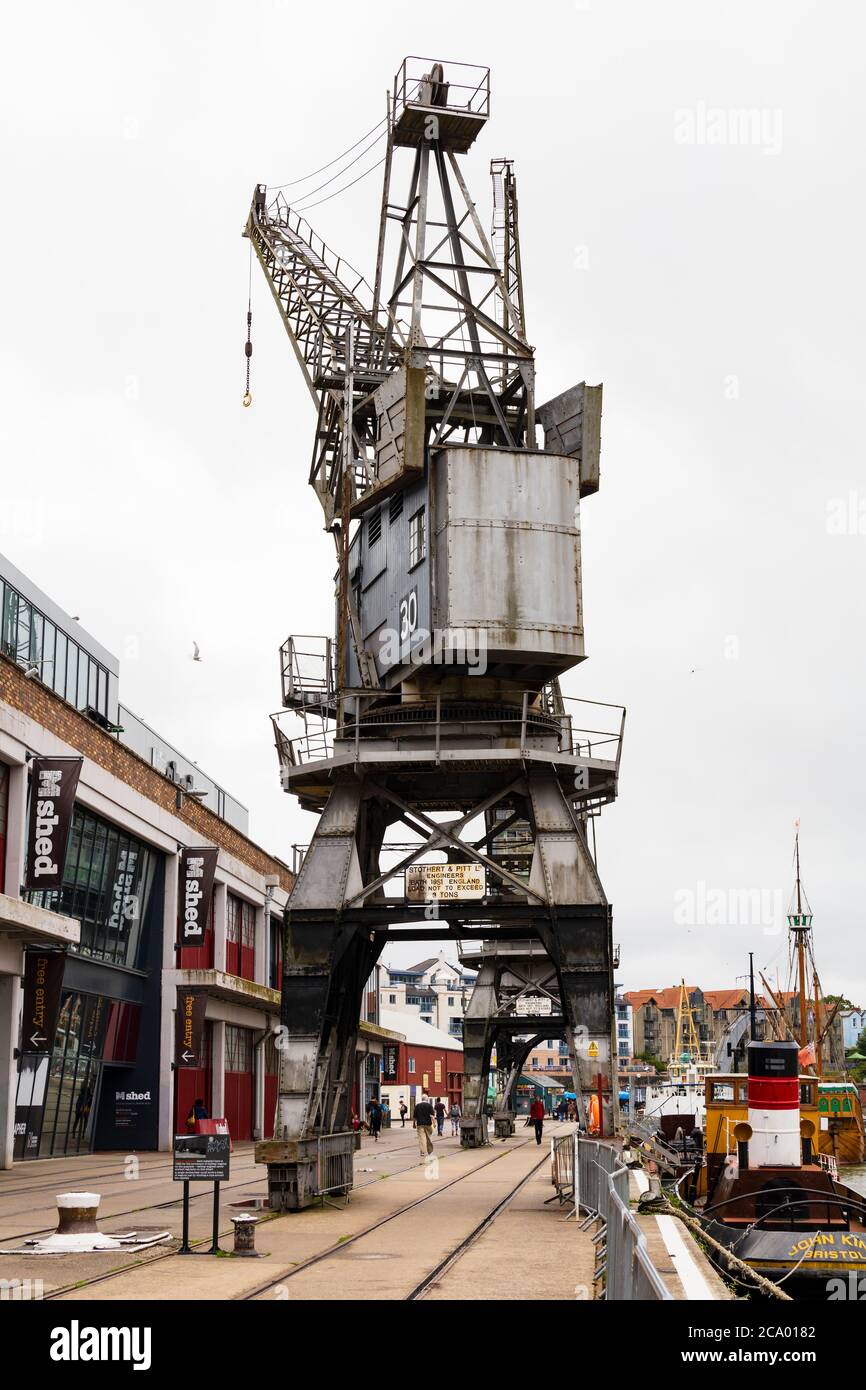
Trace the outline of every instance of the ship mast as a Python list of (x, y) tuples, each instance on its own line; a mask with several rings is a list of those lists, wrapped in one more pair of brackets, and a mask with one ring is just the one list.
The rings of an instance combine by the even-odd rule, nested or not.
[[(808, 1010), (811, 992), (807, 974), (807, 952), (811, 956), (809, 937), (812, 927), (812, 912), (801, 885), (799, 847), (799, 821), (796, 821), (795, 854), (796, 878), (793, 905), (794, 911), (788, 912), (788, 922), (797, 959), (799, 1018), (799, 1046), (804, 1049), (808, 1044)], [(816, 1017), (815, 1046), (817, 1055), (820, 1044)]]
[[(798, 965), (799, 1007), (800, 1019), (800, 1046), (804, 1048), (807, 1044), (806, 973), (805, 958), (805, 933), (802, 927), (797, 927), (796, 934)], [(802, 895), (800, 873), (799, 848), (799, 828), (795, 836), (796, 877), (796, 907), (798, 920), (802, 918)]]

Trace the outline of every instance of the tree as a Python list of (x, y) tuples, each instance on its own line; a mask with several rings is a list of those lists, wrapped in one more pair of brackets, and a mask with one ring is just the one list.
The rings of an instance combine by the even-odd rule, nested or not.
[(665, 1068), (661, 1060), (649, 1051), (645, 1051), (636, 1055), (637, 1059), (646, 1063), (654, 1067), (657, 1072), (663, 1072)]
[(846, 1069), (852, 1080), (858, 1083), (866, 1081), (866, 1027), (859, 1034), (855, 1047), (847, 1050), (845, 1064)]

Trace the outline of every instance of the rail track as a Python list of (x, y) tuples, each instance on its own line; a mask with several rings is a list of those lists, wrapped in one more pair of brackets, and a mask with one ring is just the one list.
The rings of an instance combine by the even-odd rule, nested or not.
[[(426, 1203), (433, 1201), (451, 1188), (471, 1178), (531, 1142), (527, 1139), (503, 1150), (471, 1170), (438, 1186), (425, 1196), (415, 1199), (352, 1235), (301, 1262), (287, 1267), (279, 1274), (237, 1297), (237, 1301), (249, 1301), (259, 1299), (274, 1289), (282, 1288), (288, 1281), (300, 1275), (306, 1270), (344, 1252), (353, 1245)], [(550, 1157), (546, 1149), (537, 1163), (523, 1176), (455, 1249), (403, 1297), (403, 1301), (419, 1301), (428, 1291), (472, 1246), (506, 1208), (521, 1189)]]
[[(67, 1190), (74, 1190), (75, 1174), (70, 1177), (64, 1172), (62, 1179), (40, 1184), (36, 1186), (1, 1190), (0, 1196), (26, 1195)], [(252, 1183), (266, 1183), (265, 1174), (255, 1175), (255, 1169), (262, 1166), (253, 1161), (245, 1167), (233, 1162), (232, 1167), (236, 1176), (247, 1173), (240, 1181), (222, 1184), (221, 1191), (225, 1192), (248, 1186)], [(147, 1211), (165, 1210), (181, 1204), (182, 1196), (160, 1202), (146, 1203), (123, 1211), (106, 1214), (105, 1220), (115, 1221)], [(19, 1240), (42, 1234), (55, 1229), (50, 1224), (31, 1230), (13, 1233), (8, 1239)], [(172, 1167), (163, 1160), (161, 1164), (149, 1164), (142, 1175), (156, 1177), (161, 1173), (165, 1175)], [(393, 1154), (405, 1152), (417, 1153), (417, 1143), (382, 1150), (382, 1154)], [(106, 1178), (124, 1177), (122, 1170), (116, 1172), (100, 1174), (96, 1181), (103, 1184)], [(197, 1192), (190, 1192), (190, 1202), (210, 1195), (210, 1188)], [(355, 1190), (379, 1179), (375, 1177), (354, 1184)], [(95, 1184), (91, 1175), (87, 1179), (93, 1188)], [(372, 1157), (376, 1151), (372, 1151), (367, 1157)]]
[[(139, 1263), (154, 1263), (176, 1255), (175, 1248), (154, 1254), (146, 1255), (140, 1261), (132, 1257), (129, 1262), (115, 1269), (61, 1286), (43, 1295), (43, 1301), (57, 1300), (74, 1291), (119, 1278)], [(105, 1219), (114, 1222), (129, 1216), (181, 1206), (182, 1196), (164, 1202), (148, 1204), (121, 1212), (113, 1213)], [(418, 1153), (417, 1141), (409, 1144), (381, 1150), (382, 1154)], [(221, 1193), (250, 1187), (250, 1177), (235, 1183), (221, 1184)], [(190, 1192), (190, 1203), (205, 1198), (212, 1202), (212, 1190), (209, 1186), (198, 1192)], [(15, 1234), (11, 1239), (18, 1240), (43, 1233), (54, 1228), (42, 1227), (37, 1230)], [(380, 1174), (352, 1184), (354, 1192), (378, 1181)], [(204, 1238), (189, 1241), (192, 1246), (208, 1244), (212, 1238), (210, 1231)], [(232, 1235), (231, 1227), (219, 1230), (219, 1239)], [(415, 1164), (411, 1163), (396, 1170), (393, 1175), (406, 1171)], [(444, 1160), (461, 1151), (457, 1149), (440, 1156)], [(265, 1214), (264, 1221), (273, 1219), (279, 1213)], [(265, 1184), (266, 1177), (251, 1179)], [(337, 1248), (343, 1249), (348, 1242), (344, 1242)], [(56, 1190), (57, 1183), (47, 1185)], [(273, 1284), (281, 1283), (283, 1279), (276, 1279)], [(252, 1163), (251, 1168), (260, 1166)], [(25, 1257), (27, 1251), (20, 1251)], [(315, 1258), (307, 1263), (315, 1263)]]

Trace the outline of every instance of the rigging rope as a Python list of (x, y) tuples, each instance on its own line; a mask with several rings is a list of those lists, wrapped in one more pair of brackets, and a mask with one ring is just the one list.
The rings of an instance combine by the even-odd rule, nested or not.
[(324, 165), (301, 178), (293, 179), (279, 185), (272, 185), (274, 192), (300, 183), (305, 182), (331, 167), (353, 151), (383, 125), (388, 121), (387, 115), (357, 141), (346, 150)]
[(351, 161), (318, 186), (299, 196), (302, 201), (312, 197), (344, 174), (363, 158), (382, 138), (385, 132), (382, 132)]
[(292, 212), (305, 212), (310, 209), (328, 201), (346, 191), (385, 163), (386, 156), (375, 163), (347, 184), (322, 198), (310, 203), (293, 206)]

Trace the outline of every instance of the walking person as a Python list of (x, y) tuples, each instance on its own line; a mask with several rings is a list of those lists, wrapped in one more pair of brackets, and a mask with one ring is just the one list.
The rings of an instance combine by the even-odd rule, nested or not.
[(374, 1096), (369, 1103), (368, 1108), (368, 1123), (370, 1133), (375, 1140), (378, 1141), (382, 1123), (382, 1108), (380, 1103)]
[(449, 1117), (451, 1121), (451, 1127), (452, 1137), (459, 1136), (459, 1124), (462, 1113), (460, 1105), (455, 1100), (451, 1105), (449, 1112)]
[(434, 1110), (436, 1120), (438, 1137), (442, 1137), (444, 1132), (444, 1124), (447, 1113), (445, 1106), (441, 1098), (437, 1098)]
[(405, 1127), (407, 1114), (408, 1114), (408, 1109), (403, 1098), (401, 1096), (399, 1104), (399, 1113), (401, 1121), (401, 1127)]
[(530, 1108), (529, 1117), (535, 1132), (536, 1143), (540, 1145), (542, 1141), (543, 1124), (545, 1116), (545, 1111), (543, 1102), (539, 1099), (535, 1099)]
[(72, 1137), (77, 1138), (84, 1135), (89, 1117), (92, 1103), (93, 1093), (93, 1086), (89, 1086), (80, 1092), (75, 1105), (75, 1116), (72, 1131)]
[(413, 1125), (417, 1131), (420, 1156), (425, 1159), (433, 1152), (432, 1129), (434, 1114), (432, 1106), (426, 1097), (416, 1104), (413, 1119)]
[(194, 1101), (186, 1121), (187, 1127), (194, 1131), (196, 1122), (200, 1120), (205, 1120), (209, 1118), (209, 1113), (202, 1098), (196, 1098)]

